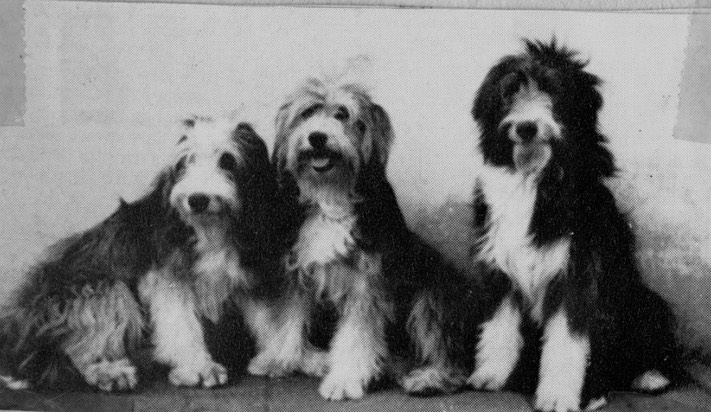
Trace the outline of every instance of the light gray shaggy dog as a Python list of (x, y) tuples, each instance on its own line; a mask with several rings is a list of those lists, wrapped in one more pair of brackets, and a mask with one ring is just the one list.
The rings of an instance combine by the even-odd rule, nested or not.
[(3, 310), (0, 320), (0, 365), (6, 375), (3, 379), (9, 387), (34, 386), (44, 388), (57, 388), (68, 382), (83, 382), (104, 391), (133, 389), (139, 384), (135, 358), (139, 349), (151, 343), (153, 360), (170, 367), (169, 380), (173, 385), (210, 387), (225, 384), (228, 378), (226, 368), (214, 361), (206, 346), (202, 320), (217, 321), (226, 303), (236, 299), (238, 304), (248, 304), (269, 289), (266, 275), (277, 258), (269, 255), (273, 225), (268, 222), (276, 192), (276, 182), (265, 145), (249, 124), (195, 117), (184, 121), (184, 130), (177, 146), (175, 161), (160, 173), (151, 191), (139, 200), (129, 203), (122, 201), (113, 214), (93, 228), (63, 240), (51, 248), (45, 259), (30, 271), (26, 280)]
[[(362, 86), (311, 79), (288, 98), (277, 114), (276, 124), (277, 132), (272, 162), (276, 165), (285, 210), (279, 214), (289, 221), (283, 235), (288, 244), (282, 259), (282, 272), (292, 284), (281, 304), (261, 307), (249, 318), (260, 321), (251, 327), (259, 333), (257, 356), (250, 363), (249, 372), (259, 375), (279, 376), (297, 371), (324, 377), (318, 390), (324, 398), (331, 400), (358, 399), (377, 381), (386, 374), (393, 350), (401, 350), (411, 336), (420, 368), (401, 382), (411, 392), (434, 387), (440, 390), (455, 388), (464, 382), (453, 372), (444, 340), (447, 334), (446, 315), (440, 312), (442, 299), (448, 299), (444, 287), (434, 287), (437, 283), (460, 276), (443, 262), (439, 255), (408, 229), (385, 173), (393, 135), (389, 119), (384, 109), (373, 101)], [(330, 340), (328, 353), (313, 350), (308, 340), (315, 341), (315, 334)], [(335, 331), (331, 335), (319, 320), (335, 318)]]

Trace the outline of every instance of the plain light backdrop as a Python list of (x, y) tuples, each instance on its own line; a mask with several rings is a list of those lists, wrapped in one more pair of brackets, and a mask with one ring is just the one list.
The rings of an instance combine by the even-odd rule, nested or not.
[(553, 36), (591, 61), (588, 69), (602, 78), (605, 102), (600, 127), (609, 137), (622, 169), (621, 178), (611, 182), (623, 208), (630, 212), (640, 237), (640, 257), (647, 280), (677, 305), (684, 335), (693, 346), (711, 340), (711, 211), (709, 207), (711, 151), (710, 145), (674, 139), (689, 23), (686, 14), (524, 11), (199, 6), (195, 5), (28, 1), (25, 5), (26, 108), (23, 127), (0, 127), (0, 271), (3, 277), (0, 296), (5, 295), (46, 246), (73, 232), (88, 228), (108, 215), (117, 205), (120, 196), (130, 200), (141, 195), (160, 167), (170, 158), (170, 151), (177, 138), (176, 121), (190, 114), (219, 115), (237, 111), (240, 117), (253, 123), (271, 145), (274, 115), (284, 96), (310, 75), (342, 77), (366, 83), (376, 101), (388, 110), (397, 136), (388, 173), (410, 222), (419, 222), (419, 211), (435, 211), (447, 202), (469, 203), (478, 161), (474, 149), (477, 130), (468, 113), (475, 93), (487, 70), (503, 55), (522, 51), (521, 37), (548, 40)]

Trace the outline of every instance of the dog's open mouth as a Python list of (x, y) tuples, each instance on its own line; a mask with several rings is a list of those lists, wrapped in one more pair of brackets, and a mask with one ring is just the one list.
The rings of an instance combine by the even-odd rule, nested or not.
[(513, 154), (514, 163), (517, 169), (526, 173), (532, 173), (540, 171), (547, 165), (552, 155), (552, 151), (550, 145), (545, 143), (519, 143), (514, 145)]
[(325, 156), (321, 157), (315, 157), (311, 158), (310, 163), (313, 170), (319, 173), (323, 173), (326, 172), (332, 168), (334, 163), (334, 159), (329, 156)]
[(340, 158), (340, 154), (331, 150), (309, 150), (301, 154), (301, 164), (305, 167), (311, 168), (315, 172), (320, 174), (328, 172), (336, 166)]

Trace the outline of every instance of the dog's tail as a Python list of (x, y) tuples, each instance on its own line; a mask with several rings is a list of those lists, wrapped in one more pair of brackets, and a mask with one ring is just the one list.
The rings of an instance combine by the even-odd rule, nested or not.
[(42, 331), (42, 319), (45, 314), (40, 311), (14, 305), (9, 305), (3, 308), (3, 312), (0, 316), (0, 384), (10, 389), (27, 389), (31, 387), (48, 387), (62, 389), (76, 386), (81, 379), (76, 369), (72, 367), (71, 362), (65, 354), (60, 351), (58, 338)]

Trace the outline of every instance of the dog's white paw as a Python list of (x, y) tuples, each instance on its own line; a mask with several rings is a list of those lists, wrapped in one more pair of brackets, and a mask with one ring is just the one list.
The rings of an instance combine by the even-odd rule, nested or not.
[(297, 361), (287, 361), (274, 359), (273, 357), (262, 354), (255, 356), (250, 362), (247, 369), (250, 374), (257, 376), (264, 376), (272, 378), (277, 378), (287, 376), (293, 374), (299, 369)]
[(324, 399), (336, 401), (352, 399), (361, 399), (365, 394), (365, 389), (359, 378), (350, 374), (336, 374), (332, 372), (326, 375), (319, 388), (319, 392)]
[(543, 385), (540, 384), (536, 392), (535, 409), (536, 411), (547, 412), (565, 412), (580, 411), (580, 394), (575, 391), (568, 390), (564, 385), (555, 386)]
[(658, 370), (652, 369), (644, 373), (636, 378), (631, 385), (633, 389), (645, 392), (655, 392), (665, 390), (672, 382)]
[(226, 368), (220, 364), (210, 360), (201, 365), (179, 366), (172, 369), (169, 374), (169, 381), (176, 386), (185, 386), (209, 388), (226, 384), (228, 380), (228, 376)]
[(584, 411), (592, 411), (600, 409), (607, 405), (608, 401), (606, 397), (602, 395), (602, 397), (590, 400), (586, 406)]
[(477, 390), (492, 391), (500, 391), (504, 387), (508, 380), (509, 376), (509, 369), (504, 370), (500, 368), (487, 368), (485, 363), (484, 367), (477, 368), (467, 380), (467, 385)]
[(89, 365), (82, 371), (83, 376), (88, 384), (106, 392), (132, 390), (137, 386), (138, 381), (136, 368), (128, 359), (124, 358), (116, 361), (103, 360)]
[(427, 366), (413, 370), (401, 379), (400, 384), (407, 393), (425, 395), (429, 394), (453, 392), (461, 388), (464, 382), (464, 377), (449, 368), (431, 366)]

